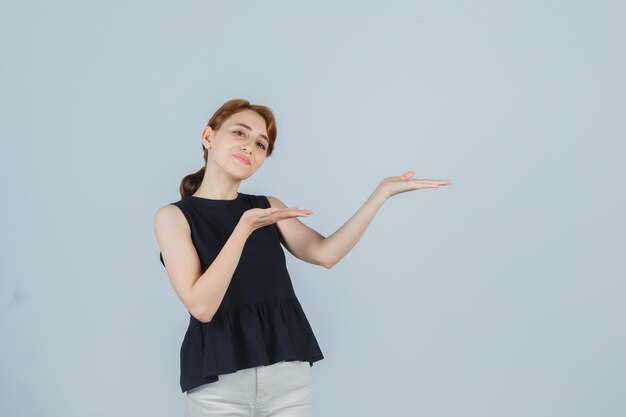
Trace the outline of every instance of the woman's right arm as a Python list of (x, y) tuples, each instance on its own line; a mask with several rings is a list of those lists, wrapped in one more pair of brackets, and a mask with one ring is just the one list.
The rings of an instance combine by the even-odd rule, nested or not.
[(160, 208), (154, 216), (154, 229), (170, 281), (177, 295), (191, 315), (200, 321), (206, 323), (210, 321), (220, 305), (227, 290), (241, 256), (246, 241), (251, 233), (251, 229), (246, 222), (239, 222), (218, 255), (206, 271), (202, 273), (199, 258), (191, 239), (189, 224), (180, 209), (174, 205), (169, 204)]
[(295, 207), (279, 208), (253, 208), (245, 211), (218, 255), (204, 273), (201, 272), (200, 260), (191, 239), (191, 232), (185, 216), (177, 206), (169, 204), (158, 209), (154, 219), (154, 229), (168, 275), (174, 290), (189, 312), (201, 322), (208, 323), (220, 306), (242, 254), (245, 243), (251, 233), (259, 228), (287, 219), (310, 215), (310, 211)]

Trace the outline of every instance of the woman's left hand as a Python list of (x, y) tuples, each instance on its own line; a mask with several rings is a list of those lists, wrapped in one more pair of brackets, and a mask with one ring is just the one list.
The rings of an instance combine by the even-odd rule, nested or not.
[(438, 187), (451, 184), (451, 180), (419, 179), (410, 179), (415, 175), (413, 171), (409, 171), (400, 176), (395, 176), (384, 178), (377, 187), (374, 193), (380, 194), (385, 200), (397, 194), (418, 189), (427, 188), (440, 188)]

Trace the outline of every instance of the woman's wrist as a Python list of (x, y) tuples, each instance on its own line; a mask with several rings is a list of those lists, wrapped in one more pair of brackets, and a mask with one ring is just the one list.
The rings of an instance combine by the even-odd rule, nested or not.
[(375, 201), (382, 205), (389, 197), (382, 191), (377, 187), (372, 193), (370, 196), (370, 199)]
[(247, 239), (253, 231), (251, 227), (246, 220), (242, 219), (241, 218), (235, 227), (233, 234), (236, 234), (240, 236), (245, 239)]

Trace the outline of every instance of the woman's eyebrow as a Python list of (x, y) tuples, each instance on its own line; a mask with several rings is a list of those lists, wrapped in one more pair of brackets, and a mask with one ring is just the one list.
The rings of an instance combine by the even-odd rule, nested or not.
[[(233, 126), (239, 125), (246, 128), (247, 129), (251, 131), (253, 130), (247, 125), (243, 123), (235, 123)], [(265, 135), (263, 134), (259, 135), (269, 143), (269, 138)]]

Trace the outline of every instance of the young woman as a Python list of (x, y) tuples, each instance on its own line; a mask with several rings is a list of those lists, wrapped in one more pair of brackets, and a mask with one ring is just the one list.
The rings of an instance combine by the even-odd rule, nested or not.
[(383, 179), (363, 205), (345, 224), (326, 238), (297, 219), (312, 214), (311, 210), (287, 207), (278, 197), (238, 193), (241, 182), (255, 173), (272, 153), (277, 135), (276, 123), (272, 111), (266, 106), (250, 104), (247, 100), (233, 99), (223, 104), (211, 118), (201, 135), (205, 164), (199, 171), (183, 178), (180, 188), (181, 199), (158, 209), (154, 219), (154, 228), (160, 251), (161, 259), (175, 292), (190, 314), (189, 325), (180, 349), (180, 386), (186, 397), (186, 416), (312, 416), (311, 366), (324, 357), (293, 288), (281, 244), (300, 260), (328, 268), (334, 266), (353, 248), (383, 203), (396, 194), (423, 188), (435, 188), (450, 184), (447, 180), (412, 180), (413, 172)]

